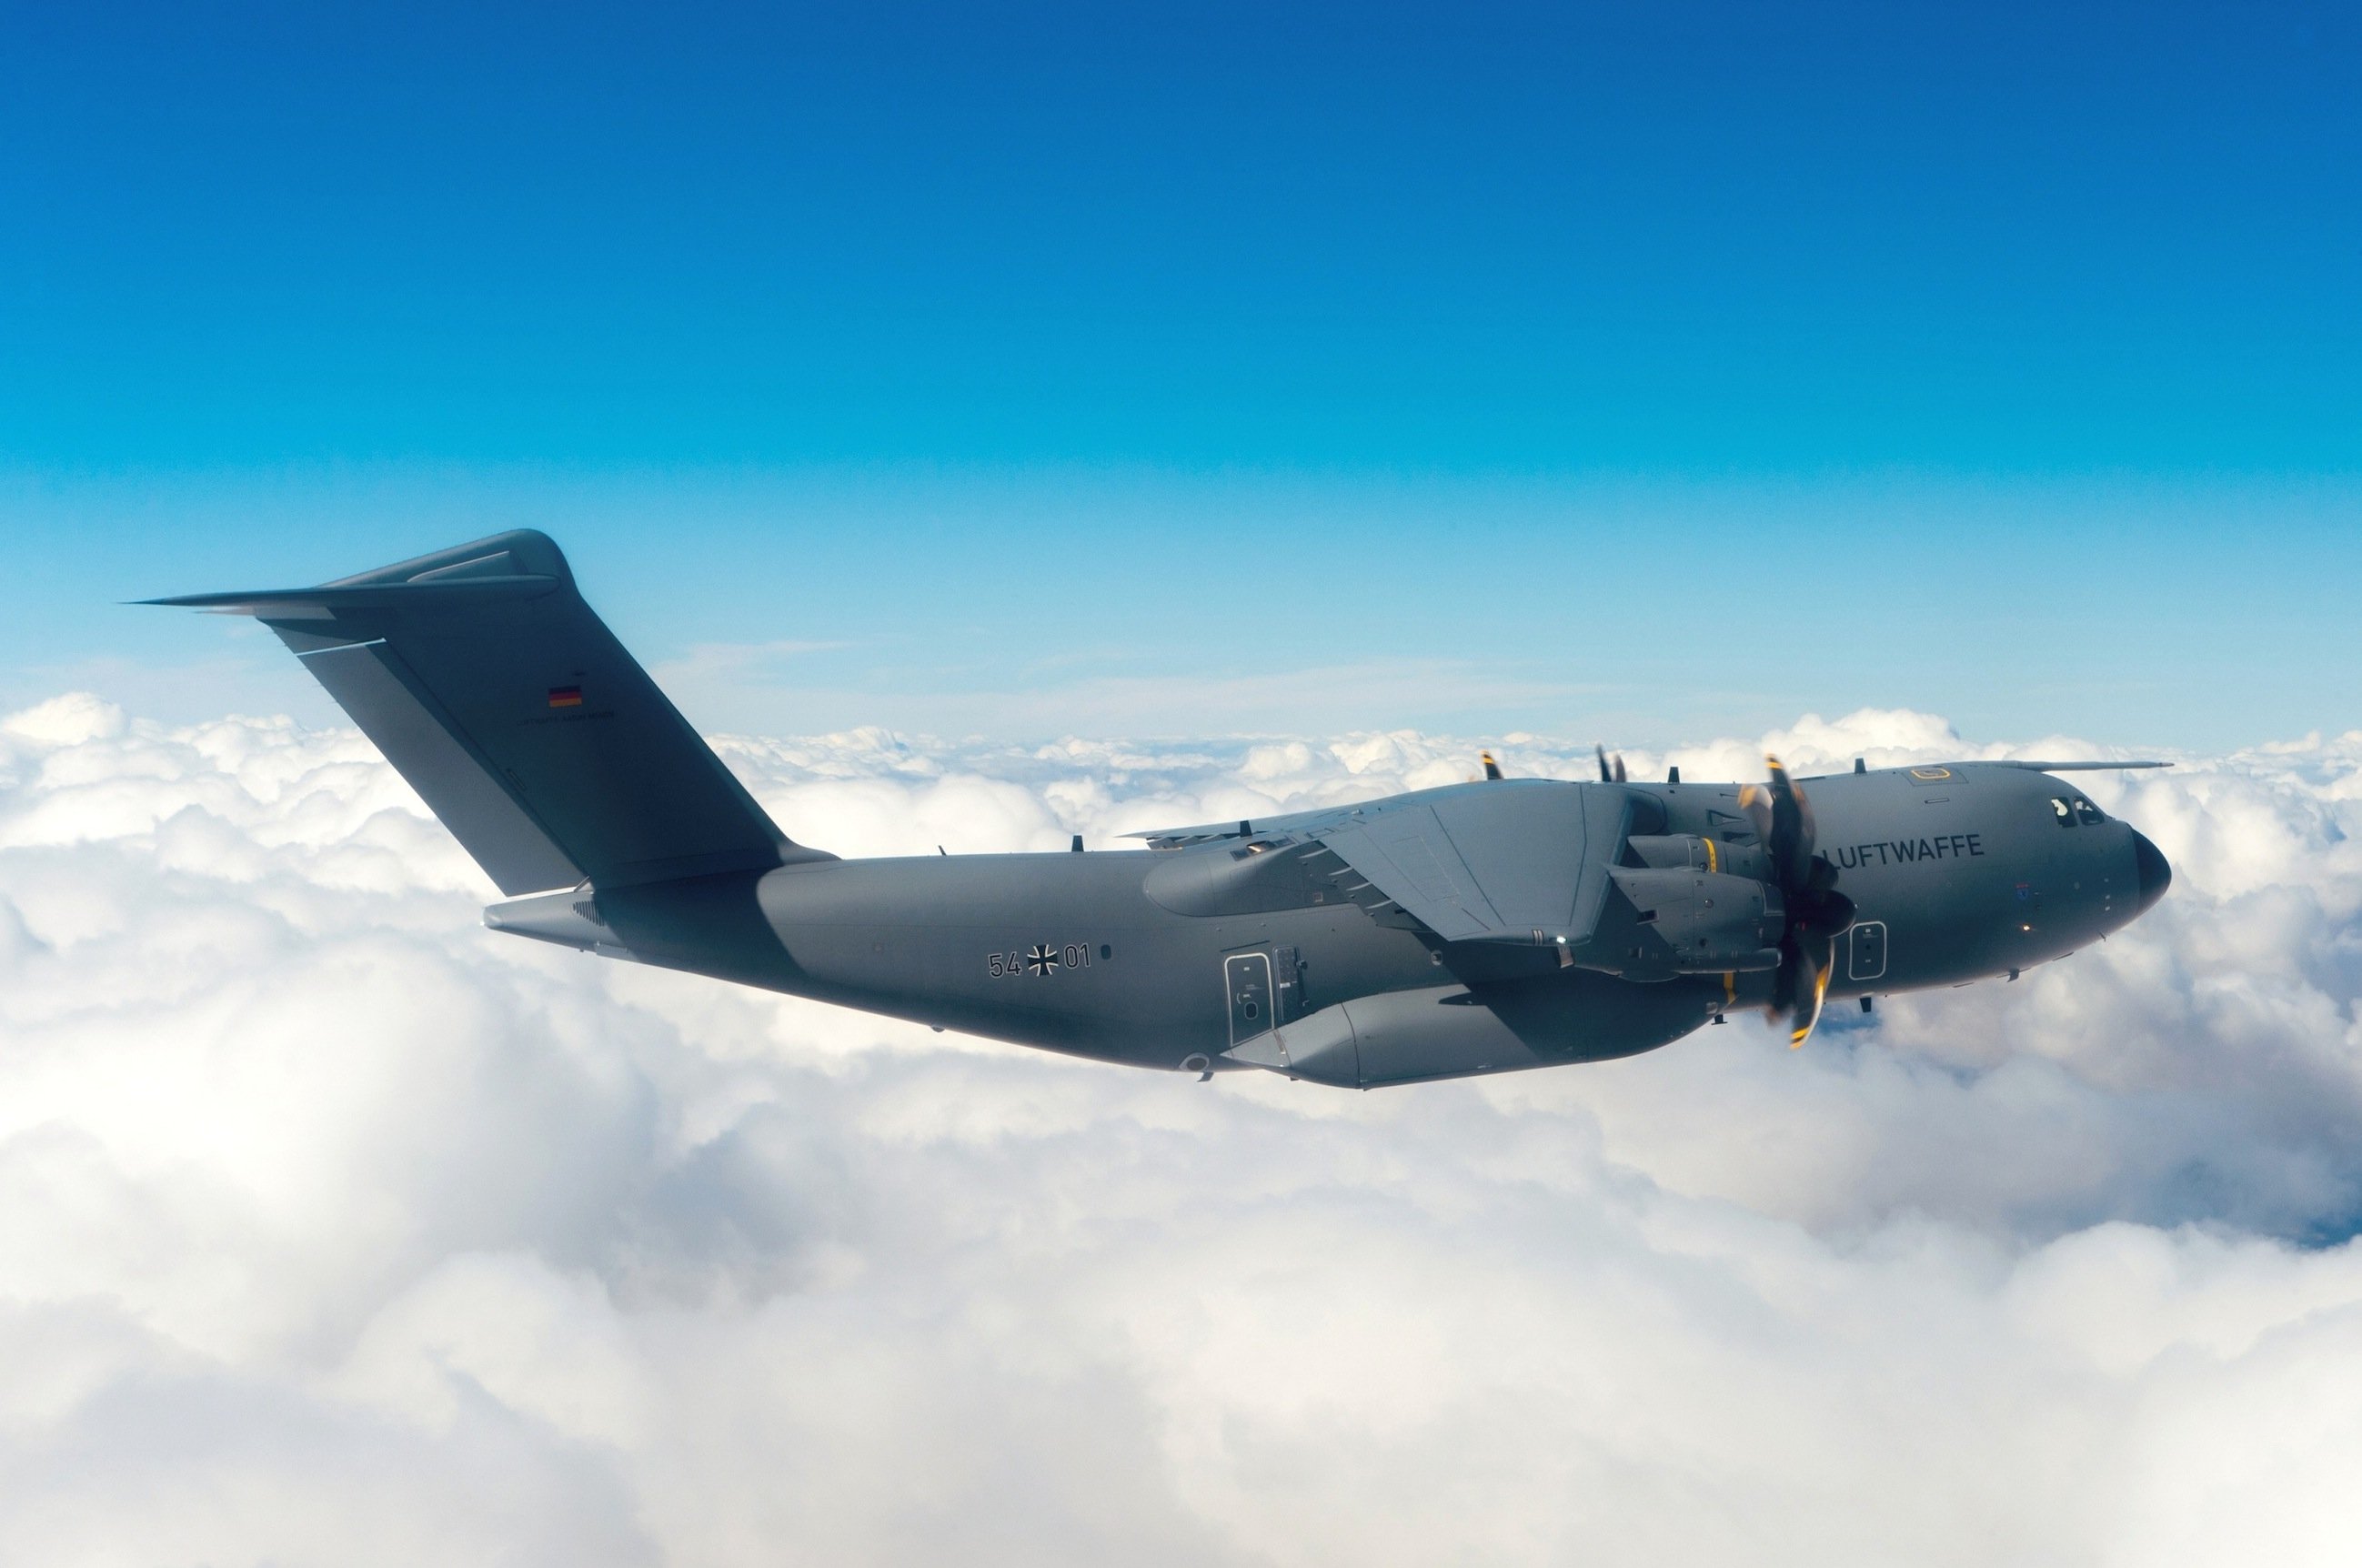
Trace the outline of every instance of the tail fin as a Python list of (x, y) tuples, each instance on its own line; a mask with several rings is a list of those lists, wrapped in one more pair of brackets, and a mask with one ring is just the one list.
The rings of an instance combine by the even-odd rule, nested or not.
[(507, 895), (591, 883), (613, 887), (832, 857), (788, 840), (582, 600), (561, 552), (546, 536), (530, 530), (507, 533), (311, 589), (186, 596), (149, 602), (252, 614), (274, 630)]

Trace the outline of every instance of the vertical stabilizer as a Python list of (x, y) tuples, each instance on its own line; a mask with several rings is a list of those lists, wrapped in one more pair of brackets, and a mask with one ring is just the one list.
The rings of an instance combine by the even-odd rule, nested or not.
[(506, 895), (579, 885), (617, 887), (833, 857), (789, 840), (585, 603), (556, 544), (527, 529), (501, 535), (312, 589), (194, 595), (150, 602), (250, 613), (274, 629)]

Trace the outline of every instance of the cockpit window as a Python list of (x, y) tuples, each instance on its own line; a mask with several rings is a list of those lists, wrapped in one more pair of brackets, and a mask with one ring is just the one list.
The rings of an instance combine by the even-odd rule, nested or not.
[(2057, 824), (2065, 829), (2076, 825), (2076, 819), (2072, 809), (2065, 799), (2053, 797), (2050, 801)]
[(2105, 820), (2104, 815), (2097, 806), (2086, 798), (2077, 797), (2072, 801), (2075, 817), (2078, 822), (2084, 824), (2098, 824)]

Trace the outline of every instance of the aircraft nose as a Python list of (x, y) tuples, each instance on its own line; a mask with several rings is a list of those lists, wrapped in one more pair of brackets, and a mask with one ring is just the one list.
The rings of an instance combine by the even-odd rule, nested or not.
[(2172, 877), (2170, 865), (2155, 845), (2136, 830), (2133, 834), (2138, 884), (2138, 912), (2145, 912), (2158, 901), (2169, 887)]

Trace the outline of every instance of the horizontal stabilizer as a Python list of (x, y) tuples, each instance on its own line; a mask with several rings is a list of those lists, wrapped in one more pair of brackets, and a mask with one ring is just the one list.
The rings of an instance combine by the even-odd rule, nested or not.
[(315, 588), (182, 596), (149, 602), (254, 615), (275, 631), (505, 893), (512, 895), (590, 883), (613, 887), (832, 857), (788, 840), (579, 596), (563, 555), (545, 535), (528, 530), (505, 534)]

